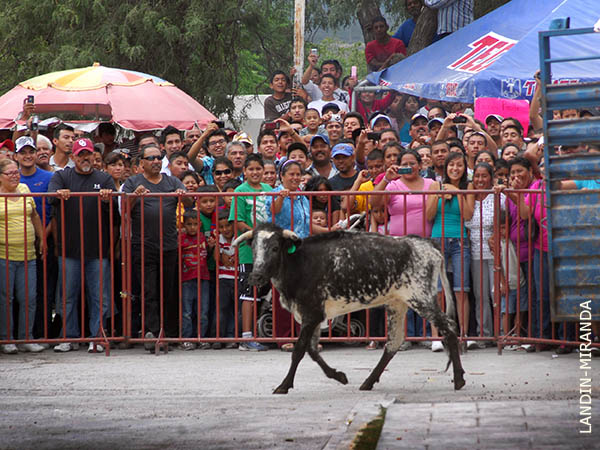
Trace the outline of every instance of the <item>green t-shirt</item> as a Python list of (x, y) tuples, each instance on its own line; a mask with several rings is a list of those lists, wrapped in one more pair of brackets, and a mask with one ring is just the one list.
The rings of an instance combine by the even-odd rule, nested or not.
[[(212, 221), (210, 217), (205, 216), (201, 211), (199, 215), (202, 223), (202, 232), (207, 240), (210, 236), (215, 229), (215, 225)], [(207, 264), (208, 270), (216, 270), (216, 265), (213, 252), (208, 252), (207, 259)]]
[[(241, 196), (237, 197), (233, 197), (229, 218), (230, 222), (235, 220), (236, 204), (237, 202), (237, 220), (243, 222), (249, 226), (254, 228), (254, 219), (256, 216), (256, 224), (264, 223), (270, 221), (270, 217), (267, 213), (265, 206), (266, 197), (262, 196), (257, 196), (255, 201), (253, 196)], [(239, 246), (239, 264), (253, 264), (251, 247), (245, 242)], [(245, 182), (236, 188), (233, 192), (247, 192), (251, 193), (262, 192), (268, 192), (273, 191), (271, 187), (265, 183), (261, 183), (261, 189), (256, 189), (251, 187), (247, 182)], [(253, 210), (256, 204), (256, 211)]]

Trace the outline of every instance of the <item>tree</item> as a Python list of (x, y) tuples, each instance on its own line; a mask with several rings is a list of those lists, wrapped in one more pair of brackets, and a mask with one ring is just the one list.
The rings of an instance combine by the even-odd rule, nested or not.
[(103, 65), (139, 71), (155, 75), (170, 81), (191, 95), (216, 114), (230, 113), (233, 109), (232, 96), (242, 92), (246, 93), (262, 83), (272, 70), (291, 66), (292, 44), (292, 25), (291, 21), (292, 3), (267, 0), (60, 0), (21, 0), (17, 2), (6, 2), (0, 20), (0, 27), (3, 31), (0, 42), (0, 93), (4, 93), (19, 82), (34, 76), (54, 71), (88, 66), (97, 61)]

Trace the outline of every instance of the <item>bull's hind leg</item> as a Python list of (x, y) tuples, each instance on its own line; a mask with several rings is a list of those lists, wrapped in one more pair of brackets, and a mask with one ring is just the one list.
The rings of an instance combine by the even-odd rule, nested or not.
[(437, 302), (437, 297), (432, 298), (432, 308), (420, 308), (416, 309), (419, 314), (437, 327), (439, 331), (444, 337), (443, 343), (449, 354), (449, 359), (447, 367), (452, 363), (453, 367), (454, 385), (454, 390), (459, 390), (465, 385), (464, 372), (460, 359), (459, 345), (456, 330), (456, 323), (444, 313), (443, 313)]
[(405, 323), (405, 319), (407, 308), (406, 303), (398, 301), (394, 306), (387, 305), (388, 321), (388, 341), (384, 347), (384, 351), (380, 360), (377, 365), (360, 387), (360, 390), (371, 390), (374, 384), (379, 381), (381, 375), (388, 364), (392, 359), (404, 341)]
[(292, 354), (292, 363), (286, 376), (280, 385), (274, 390), (273, 394), (287, 394), (290, 388), (293, 388), (294, 377), (299, 363), (303, 358), (310, 345), (311, 338), (314, 334), (316, 329), (319, 325), (321, 321), (314, 321), (309, 323), (302, 323), (299, 337)]
[(349, 382), (345, 374), (332, 368), (325, 362), (321, 356), (318, 351), (318, 344), (321, 331), (319, 326), (314, 331), (308, 350), (309, 354), (314, 361), (319, 365), (325, 374), (328, 378), (332, 378), (345, 385)]

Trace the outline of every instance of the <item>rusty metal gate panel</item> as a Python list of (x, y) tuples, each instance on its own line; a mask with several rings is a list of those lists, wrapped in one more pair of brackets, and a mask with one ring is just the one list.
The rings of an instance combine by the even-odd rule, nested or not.
[(582, 302), (591, 301), (593, 320), (600, 320), (600, 189), (585, 190), (560, 190), (560, 181), (568, 180), (600, 180), (600, 153), (559, 154), (558, 145), (600, 144), (600, 117), (565, 120), (552, 120), (552, 110), (591, 108), (600, 107), (600, 83), (590, 82), (558, 85), (552, 83), (551, 69), (553, 64), (571, 61), (579, 61), (594, 65), (600, 74), (600, 55), (574, 55), (552, 58), (550, 50), (551, 38), (563, 39), (567, 36), (583, 35), (576, 38), (595, 39), (599, 44), (595, 47), (600, 49), (600, 35), (589, 29), (566, 29), (543, 32), (539, 34), (545, 145), (544, 152), (547, 182), (546, 202), (551, 306), (553, 320), (578, 320)]

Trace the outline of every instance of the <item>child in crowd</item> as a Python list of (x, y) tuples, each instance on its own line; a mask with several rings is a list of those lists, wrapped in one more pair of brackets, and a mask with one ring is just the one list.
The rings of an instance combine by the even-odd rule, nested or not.
[[(194, 210), (185, 211), (183, 223), (185, 229), (180, 235), (182, 266), (181, 278), (182, 284), (182, 337), (187, 338), (193, 338), (193, 318), (197, 316), (198, 294), (199, 288), (201, 299), (200, 305), (201, 311), (201, 335), (205, 337), (208, 324), (209, 297), (209, 275), (207, 265), (207, 253), (210, 246), (214, 245), (214, 239), (211, 238), (212, 242), (208, 242), (204, 235), (199, 231), (198, 220), (198, 212)], [(196, 346), (190, 341), (180, 344), (181, 350), (193, 350)], [(200, 348), (208, 348), (205, 344)]]
[(385, 205), (373, 207), (372, 208), (370, 213), (371, 217), (371, 225), (369, 231), (386, 235), (390, 233), (386, 228), (386, 224), (388, 221), (387, 213), (387, 209)]
[(272, 187), (270, 188), (275, 188), (277, 184), (277, 168), (275, 162), (271, 160), (264, 160), (264, 168), (262, 182)]
[[(256, 224), (270, 222), (271, 216), (267, 212), (265, 206), (266, 200), (264, 196), (255, 196), (258, 192), (271, 192), (271, 187), (261, 182), (264, 169), (264, 163), (261, 156), (253, 153), (248, 156), (245, 162), (244, 174), (245, 182), (236, 188), (235, 192), (247, 193), (249, 196), (237, 196), (232, 203), (229, 220), (236, 222), (237, 233), (241, 234), (254, 228)], [(253, 337), (254, 321), (254, 288), (249, 284), (248, 277), (252, 269), (253, 260), (252, 249), (245, 241), (238, 248), (239, 261), (240, 295), (242, 314), (242, 338), (247, 339)], [(243, 351), (266, 351), (267, 347), (255, 341), (247, 341), (240, 344), (239, 349)], [(271, 286), (265, 285), (266, 294)], [(260, 288), (257, 299), (263, 294)]]
[[(501, 326), (503, 327), (508, 324), (506, 332), (516, 326), (516, 311), (517, 297), (519, 297), (519, 319), (521, 330), (515, 330), (515, 334), (520, 335), (526, 335), (528, 303), (527, 280), (520, 266), (514, 243), (508, 238), (509, 234), (506, 224), (506, 210), (501, 210), (499, 214), (500, 226), (500, 255), (502, 270), (502, 275), (500, 279), (500, 288), (502, 295), (502, 319)], [(488, 241), (492, 253), (495, 251), (493, 236)], [(506, 316), (506, 299), (508, 295), (508, 319)], [(518, 346), (512, 346), (507, 349), (513, 350), (519, 348)]]
[(308, 108), (305, 113), (305, 122), (306, 126), (300, 130), (299, 135), (303, 137), (303, 139), (308, 146), (313, 135), (319, 134), (326, 136), (327, 134), (324, 125), (321, 125), (321, 118), (318, 110), (314, 108)]
[[(206, 239), (212, 239), (216, 229), (216, 209), (217, 199), (215, 196), (205, 195), (199, 197), (197, 203), (197, 207), (200, 212), (201, 230)], [(214, 336), (214, 326), (216, 298), (216, 265), (211, 251), (208, 256), (207, 263), (209, 274), (209, 287), (210, 297), (207, 309), (203, 309), (202, 314), (207, 316), (207, 328), (202, 328), (203, 332), (202, 337), (210, 337)], [(211, 193), (218, 192), (218, 188), (212, 184), (198, 187), (197, 192), (202, 193)], [(205, 343), (201, 343), (200, 348), (209, 348), (211, 344)], [(220, 344), (215, 342), (213, 348), (219, 348)]]
[(500, 158), (495, 161), (494, 168), (494, 185), (508, 185), (508, 177), (509, 169), (508, 162), (504, 159)]
[[(233, 179), (227, 181), (223, 186), (223, 192), (234, 192), (236, 188), (242, 184), (237, 178)], [(233, 196), (224, 196), (219, 199), (219, 210), (227, 210), (228, 213), (230, 211)]]
[(313, 225), (317, 225), (323, 227), (328, 227), (327, 215), (325, 211), (326, 210), (318, 209), (313, 209), (312, 214), (311, 220)]
[[(234, 338), (235, 316), (235, 249), (231, 245), (234, 233), (233, 226), (233, 222), (229, 222), (229, 211), (224, 209), (219, 211), (218, 216), (219, 241), (214, 250), (214, 257), (219, 263), (218, 273), (219, 291), (219, 336), (227, 338)], [(237, 347), (236, 343), (230, 342), (224, 345), (228, 349)]]
[(264, 106), (264, 116), (266, 121), (272, 121), (284, 115), (289, 109), (292, 100), (292, 96), (288, 89), (290, 85), (290, 78), (285, 72), (278, 70), (271, 75), (269, 86), (272, 90), (273, 94), (265, 99)]

